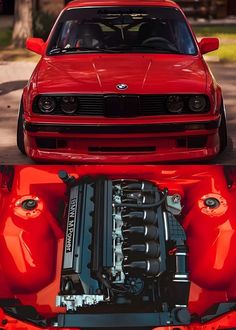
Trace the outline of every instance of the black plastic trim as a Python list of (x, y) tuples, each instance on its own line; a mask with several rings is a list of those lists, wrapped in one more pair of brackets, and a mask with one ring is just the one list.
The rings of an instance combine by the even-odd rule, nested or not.
[[(58, 326), (68, 328), (76, 328), (80, 327), (85, 328), (108, 328), (110, 329), (117, 325), (121, 328), (127, 329), (130, 327), (135, 327), (139, 328), (146, 327), (167, 326), (169, 324), (171, 317), (170, 313), (166, 312), (159, 313), (115, 313), (107, 314), (103, 313), (99, 314), (61, 314), (58, 315)], [(173, 315), (173, 321), (171, 325), (184, 325), (177, 321)], [(191, 322), (186, 322), (186, 325), (190, 323)]]
[(147, 133), (154, 133), (177, 132), (182, 132), (188, 130), (200, 130), (198, 129), (206, 130), (215, 129), (219, 128), (220, 122), (219, 118), (218, 120), (211, 121), (183, 123), (176, 123), (154, 124), (128, 125), (85, 125), (87, 124), (81, 125), (52, 124), (42, 123), (37, 124), (33, 123), (25, 122), (24, 126), (26, 131), (31, 133), (44, 132), (60, 133), (89, 134), (124, 134)]
[[(40, 94), (35, 97), (33, 103), (33, 112), (40, 115), (44, 116), (48, 115), (54, 117), (54, 116), (73, 117), (96, 117), (121, 118), (144, 117), (166, 115), (178, 116), (185, 114), (198, 115), (199, 113), (191, 111), (188, 105), (189, 100), (193, 96), (199, 95), (204, 96), (206, 103), (205, 110), (200, 112), (201, 114), (209, 112), (211, 107), (209, 97), (205, 94), (129, 94), (83, 94), (73, 93), (55, 94), (49, 93), (47, 94)], [(76, 98), (79, 105), (75, 113), (69, 114), (64, 113), (61, 108), (61, 100), (63, 96), (72, 96)], [(179, 113), (172, 113), (168, 111), (166, 104), (168, 96), (180, 96), (183, 98), (184, 104), (183, 110)], [(38, 106), (38, 102), (41, 97), (53, 97), (57, 106), (54, 111), (50, 113), (43, 113)]]

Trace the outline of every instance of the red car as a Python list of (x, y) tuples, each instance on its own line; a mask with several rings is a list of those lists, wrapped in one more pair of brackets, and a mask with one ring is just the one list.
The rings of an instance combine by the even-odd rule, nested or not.
[(27, 41), (27, 48), (43, 55), (23, 93), (19, 114), (17, 140), (19, 149), (35, 160), (42, 161), (59, 161), (109, 163), (145, 163), (169, 161), (198, 160), (215, 156), (225, 148), (227, 141), (225, 110), (221, 89), (213, 77), (202, 55), (218, 48), (220, 42), (214, 38), (205, 38), (198, 43), (180, 7), (171, 1), (145, 1), (145, 7), (142, 1), (115, 0), (95, 1), (74, 1), (67, 5), (59, 17), (46, 43), (42, 40), (33, 38)]
[(236, 329), (236, 229), (235, 212), (236, 194), (236, 167), (210, 166), (133, 166), (121, 165), (49, 166), (0, 166), (0, 269), (0, 316), (1, 330), (34, 330), (106, 329), (122, 329), (193, 330)]

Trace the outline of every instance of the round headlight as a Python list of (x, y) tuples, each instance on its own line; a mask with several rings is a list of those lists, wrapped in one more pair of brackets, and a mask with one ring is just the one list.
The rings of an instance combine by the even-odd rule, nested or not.
[(73, 114), (77, 111), (78, 107), (78, 99), (76, 97), (72, 96), (63, 96), (61, 100), (61, 109), (64, 113), (69, 114)]
[(198, 95), (190, 97), (188, 104), (189, 105), (189, 109), (194, 112), (202, 112), (206, 109), (206, 105), (207, 105), (205, 97), (200, 95)]
[(56, 106), (56, 103), (54, 98), (53, 97), (49, 97), (45, 96), (46, 97), (40, 97), (38, 103), (39, 110), (44, 113), (51, 113), (55, 110)]
[(183, 111), (184, 107), (184, 101), (182, 97), (177, 95), (172, 95), (174, 96), (169, 96), (167, 99), (166, 106), (168, 111), (172, 113), (181, 113)]

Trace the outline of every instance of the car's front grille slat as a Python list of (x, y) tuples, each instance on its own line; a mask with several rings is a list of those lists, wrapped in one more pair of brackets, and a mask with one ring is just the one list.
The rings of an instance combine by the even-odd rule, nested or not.
[(166, 96), (160, 95), (108, 95), (94, 96), (79, 96), (79, 109), (76, 115), (85, 116), (98, 116), (120, 118), (130, 117), (149, 116), (153, 116), (162, 114), (166, 114), (165, 103)]
[(141, 112), (143, 116), (153, 116), (162, 114), (166, 114), (165, 103), (166, 97), (161, 95), (146, 95), (142, 97), (141, 98)]
[(104, 114), (104, 98), (100, 96), (79, 96), (79, 109), (77, 113), (77, 115), (84, 116), (103, 116)]

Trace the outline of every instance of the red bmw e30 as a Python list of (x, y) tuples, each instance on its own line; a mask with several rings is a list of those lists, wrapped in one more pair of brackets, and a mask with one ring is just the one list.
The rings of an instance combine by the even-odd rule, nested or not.
[(219, 48), (219, 40), (215, 38), (204, 38), (198, 42), (179, 6), (170, 0), (133, 1), (129, 0), (87, 0), (70, 2), (60, 15), (47, 41), (30, 37), (27, 42), (27, 48), (42, 56), (28, 84), (24, 89), (19, 111), (17, 141), (19, 149), (35, 160), (48, 161), (60, 161), (112, 163), (143, 163), (208, 159), (216, 155), (226, 147), (227, 141), (226, 116), (221, 89), (215, 80), (203, 58), (204, 54)]

